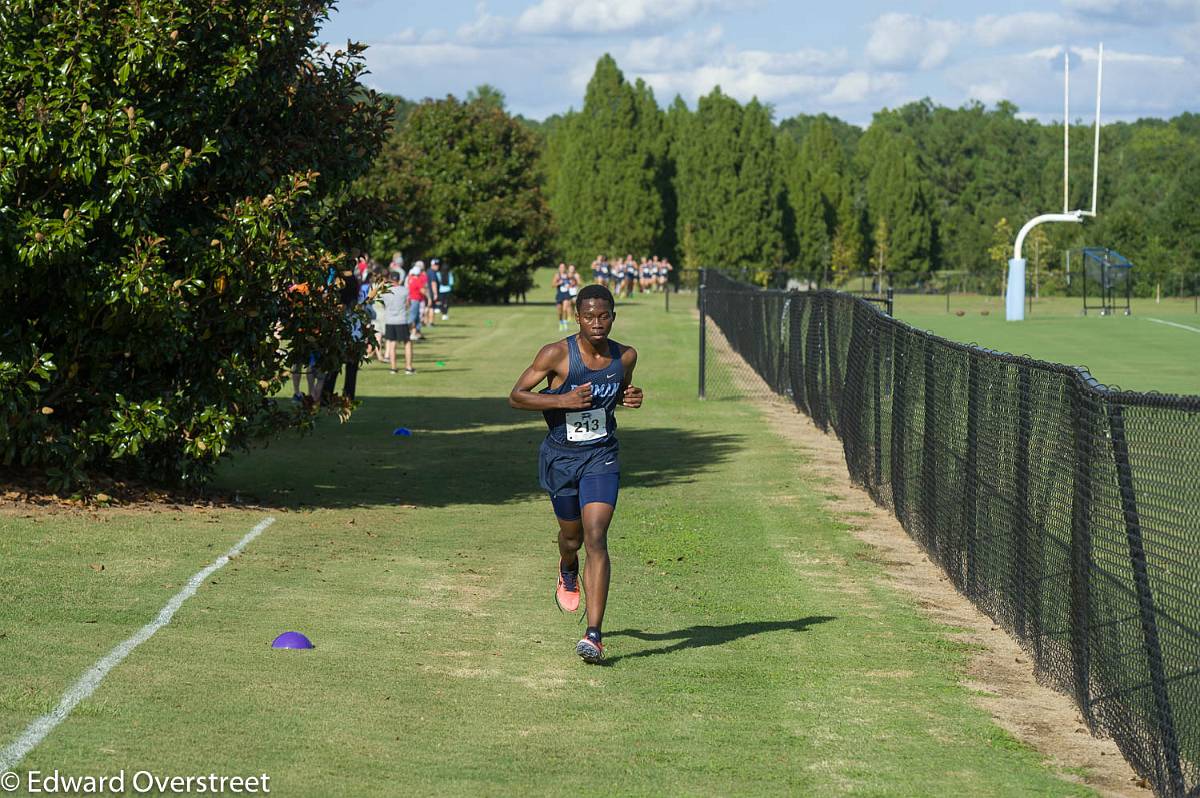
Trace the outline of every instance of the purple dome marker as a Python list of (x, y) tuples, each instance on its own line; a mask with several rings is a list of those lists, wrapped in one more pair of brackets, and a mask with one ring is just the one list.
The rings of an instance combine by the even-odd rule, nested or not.
[(289, 631), (281, 634), (272, 642), (272, 648), (281, 649), (311, 649), (315, 647), (313, 643), (303, 634), (295, 631)]

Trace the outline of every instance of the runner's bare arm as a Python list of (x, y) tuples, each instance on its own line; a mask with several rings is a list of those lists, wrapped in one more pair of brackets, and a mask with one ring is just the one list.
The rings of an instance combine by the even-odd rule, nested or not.
[(566, 342), (560, 341), (542, 347), (530, 367), (526, 369), (518, 379), (509, 395), (509, 403), (512, 408), (539, 411), (555, 409), (578, 410), (591, 408), (591, 383), (586, 383), (565, 394), (541, 394), (534, 390), (542, 381), (555, 376), (566, 376), (560, 371), (566, 360)]
[(620, 406), (633, 409), (641, 406), (644, 396), (641, 388), (632, 385), (633, 372), (637, 361), (637, 351), (632, 347), (626, 347), (621, 355), (624, 372), (621, 388)]

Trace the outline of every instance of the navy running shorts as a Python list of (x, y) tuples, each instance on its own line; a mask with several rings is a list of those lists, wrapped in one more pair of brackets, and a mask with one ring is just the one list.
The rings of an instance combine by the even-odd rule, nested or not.
[(611, 505), (615, 510), (619, 491), (619, 474), (592, 474), (582, 477), (579, 481), (576, 495), (550, 496), (555, 516), (564, 521), (580, 520), (583, 506), (596, 502)]
[(557, 516), (565, 520), (577, 520), (580, 516), (580, 507), (595, 500), (616, 506), (619, 481), (619, 448), (615, 437), (594, 446), (574, 446), (560, 444), (547, 437), (539, 448), (539, 484), (550, 496)]

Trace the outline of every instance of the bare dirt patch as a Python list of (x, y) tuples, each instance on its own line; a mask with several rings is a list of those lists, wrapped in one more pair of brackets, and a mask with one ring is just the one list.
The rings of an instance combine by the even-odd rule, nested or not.
[(720, 333), (709, 325), (710, 341), (716, 335), (720, 345), (713, 347), (749, 400), (761, 409), (773, 430), (800, 450), (811, 463), (810, 471), (822, 479), (830, 512), (852, 528), (856, 537), (874, 547), (873, 561), (882, 566), (891, 583), (912, 596), (922, 611), (939, 623), (966, 631), (946, 633), (949, 638), (973, 645), (973, 652), (963, 685), (976, 694), (976, 700), (1004, 730), (1041, 753), (1065, 778), (1085, 784), (1105, 796), (1147, 798), (1153, 795), (1146, 781), (1133, 772), (1113, 740), (1093, 737), (1070, 698), (1038, 683), (1027, 655), (1016, 642), (955, 589), (941, 569), (930, 561), (889, 511), (876, 505), (867, 493), (849, 480), (841, 443), (834, 434), (824, 434), (787, 399), (776, 394), (719, 338)]
[(64, 496), (53, 489), (45, 476), (37, 473), (24, 473), (12, 467), (0, 467), (0, 513), (36, 512), (40, 514), (56, 512), (94, 511), (113, 507), (182, 512), (193, 509), (207, 510), (216, 508), (263, 509), (247, 497), (236, 495), (227, 495), (219, 491), (161, 487), (137, 481), (101, 476), (95, 476), (73, 493)]

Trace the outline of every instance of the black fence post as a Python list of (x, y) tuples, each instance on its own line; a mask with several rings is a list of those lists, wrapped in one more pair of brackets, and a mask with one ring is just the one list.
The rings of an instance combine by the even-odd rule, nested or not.
[(805, 393), (808, 414), (818, 428), (825, 431), (824, 416), (821, 405), (822, 400), (821, 395), (820, 370), (819, 366), (821, 326), (819, 316), (821, 293), (810, 293), (807, 300), (808, 310), (808, 321), (804, 355)]
[(906, 485), (907, 474), (905, 469), (907, 405), (907, 356), (905, 343), (910, 337), (893, 330), (891, 349), (892, 374), (892, 405), (890, 439), (890, 476), (893, 511), (907, 530), (908, 524)]
[(698, 398), (703, 401), (706, 397), (706, 277), (707, 269), (703, 267), (700, 271), (699, 296), (699, 383)]
[(792, 399), (797, 408), (808, 412), (804, 365), (805, 361), (804, 338), (804, 329), (801, 322), (803, 317), (807, 299), (804, 295), (797, 292), (794, 296), (794, 301), (791, 306), (789, 324), (789, 339), (788, 371), (792, 392)]
[(824, 317), (825, 323), (825, 347), (827, 358), (827, 389), (830, 399), (828, 406), (831, 426), (840, 437), (842, 436), (842, 420), (841, 409), (842, 395), (845, 389), (845, 375), (842, 370), (839, 352), (839, 342), (844, 339), (843, 331), (839, 326), (845, 314), (840, 313), (836, 304), (840, 302), (843, 295), (834, 293), (826, 297)]
[(967, 595), (975, 600), (979, 595), (977, 559), (978, 523), (978, 500), (979, 396), (979, 359), (975, 352), (968, 352), (967, 357), (966, 451), (966, 472), (964, 482), (964, 499), (963, 516), (964, 524)]
[(886, 292), (886, 296), (887, 312), (890, 317), (894, 317), (894, 289), (889, 285)]
[(871, 318), (870, 355), (873, 360), (873, 429), (874, 459), (873, 482), (871, 492), (876, 501), (880, 501), (882, 485), (882, 378), (881, 360), (883, 356), (880, 332), (882, 325), (877, 316), (873, 314)]
[(921, 461), (920, 512), (921, 524), (927, 550), (933, 553), (939, 566), (947, 567), (947, 560), (937, 523), (938, 516), (936, 455), (938, 448), (936, 417), (936, 387), (935, 339), (928, 337), (923, 341), (923, 406), (922, 410), (923, 420)]
[(818, 376), (820, 387), (820, 407), (821, 419), (820, 428), (824, 431), (829, 430), (831, 398), (831, 387), (829, 373), (829, 348), (828, 309), (829, 295), (821, 292), (819, 299), (820, 320), (818, 326), (818, 345), (819, 349), (818, 368)]
[(1183, 795), (1185, 791), (1179, 755), (1179, 748), (1173, 716), (1168, 694), (1161, 645), (1158, 633), (1153, 597), (1150, 585), (1145, 550), (1133, 481), (1124, 423), (1122, 406), (1110, 399), (1107, 403), (1113, 452), (1124, 519), (1130, 560), (1133, 573), (1153, 696), (1156, 710), (1156, 718), (1167, 774), (1169, 795)]
[(1072, 653), (1073, 681), (1076, 702), (1089, 728), (1094, 725), (1091, 703), (1090, 684), (1091, 575), (1092, 563), (1091, 516), (1092, 472), (1092, 432), (1094, 428), (1094, 404), (1087, 400), (1099, 398), (1099, 392), (1087, 381), (1096, 382), (1089, 374), (1083, 371), (1084, 386), (1077, 383), (1070, 385), (1074, 451), (1070, 557), (1070, 599), (1071, 603), (1070, 644)]
[(1015, 514), (1014, 554), (1010, 576), (1011, 593), (1015, 600), (1014, 627), (1018, 638), (1025, 638), (1028, 633), (1026, 626), (1029, 610), (1029, 586), (1031, 582), (1040, 585), (1040, 568), (1036, 571), (1031, 567), (1029, 545), (1030, 534), (1028, 512), (1029, 459), (1031, 403), (1028, 366), (1020, 364), (1013, 366), (1017, 371), (1018, 393), (1017, 435), (1015, 456), (1014, 491), (1013, 506)]

